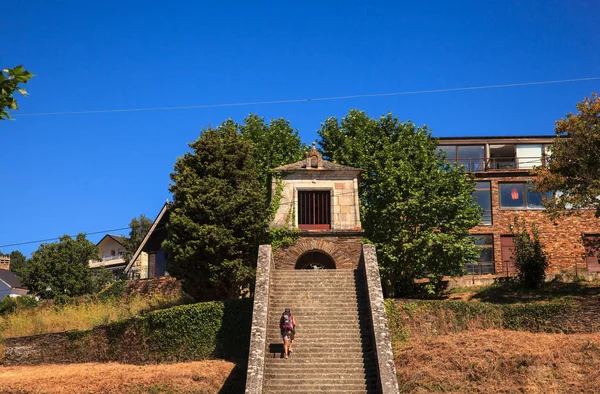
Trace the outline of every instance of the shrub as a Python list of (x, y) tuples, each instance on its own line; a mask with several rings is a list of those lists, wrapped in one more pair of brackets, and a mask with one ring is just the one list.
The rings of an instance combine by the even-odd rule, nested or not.
[[(248, 355), (252, 313), (252, 299), (239, 299), (220, 302), (208, 302), (182, 306), (151, 312), (143, 316), (115, 322), (86, 331), (70, 331), (50, 336), (42, 336), (25, 339), (26, 343), (37, 343), (41, 351), (39, 359), (31, 361), (60, 363), (79, 362), (99, 362), (116, 361), (124, 363), (152, 363), (200, 360), (214, 358), (233, 360), (246, 360)], [(17, 346), (23, 339), (7, 340), (7, 346)]]
[(19, 297), (5, 297), (0, 303), (0, 315), (7, 315), (15, 312), (19, 309), (25, 309), (34, 307), (38, 305), (38, 301), (34, 297), (26, 296), (21, 296)]
[(111, 284), (100, 291), (97, 296), (100, 301), (106, 301), (112, 299), (121, 299), (125, 290), (127, 284), (127, 280), (117, 280)]
[(545, 281), (545, 272), (549, 265), (547, 257), (539, 238), (539, 233), (535, 223), (532, 224), (531, 235), (526, 228), (524, 219), (519, 223), (515, 216), (514, 222), (510, 227), (511, 233), (513, 234), (515, 247), (513, 252), (515, 263), (515, 267), (517, 270), (517, 280), (526, 287), (534, 289), (541, 287)]
[(9, 297), (7, 296), (1, 301), (0, 302), (0, 315), (6, 315), (15, 312), (17, 309), (17, 303), (13, 297)]

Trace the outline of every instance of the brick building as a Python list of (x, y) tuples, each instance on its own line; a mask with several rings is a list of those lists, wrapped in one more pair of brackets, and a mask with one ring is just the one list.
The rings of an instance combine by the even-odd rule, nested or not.
[(532, 168), (544, 165), (554, 136), (439, 138), (439, 149), (446, 153), (446, 161), (452, 161), (464, 166), (466, 171), (474, 175), (477, 182), (474, 198), (484, 210), (481, 224), (472, 229), (471, 233), (477, 236), (477, 243), (483, 248), (479, 264), (466, 267), (468, 274), (483, 275), (488, 274), (505, 275), (513, 273), (514, 269), (511, 259), (513, 242), (509, 226), (516, 217), (524, 219), (529, 227), (534, 221), (540, 232), (540, 239), (549, 257), (551, 273), (583, 271), (596, 272), (600, 271), (598, 260), (584, 245), (584, 238), (594, 238), (600, 236), (600, 219), (595, 218), (593, 210), (579, 212), (575, 215), (551, 221), (545, 213), (542, 202), (543, 197), (552, 198), (552, 192), (543, 196), (530, 189), (536, 178), (532, 174)]

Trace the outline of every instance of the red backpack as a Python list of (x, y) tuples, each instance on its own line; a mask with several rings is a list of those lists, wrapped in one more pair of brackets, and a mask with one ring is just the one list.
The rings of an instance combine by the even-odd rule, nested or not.
[(294, 329), (293, 324), (293, 320), (290, 312), (284, 312), (281, 317), (280, 324), (280, 328), (283, 330), (288, 330), (293, 331)]

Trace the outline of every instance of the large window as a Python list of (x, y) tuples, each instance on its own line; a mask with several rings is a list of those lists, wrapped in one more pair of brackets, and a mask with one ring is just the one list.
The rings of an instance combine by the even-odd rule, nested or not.
[(500, 207), (504, 208), (525, 209), (543, 209), (543, 198), (551, 199), (553, 196), (553, 192), (539, 193), (532, 190), (534, 186), (533, 184), (523, 183), (500, 183)]
[(465, 264), (465, 270), (467, 274), (474, 275), (495, 274), (495, 269), (493, 247), (493, 235), (474, 235), (470, 236), (474, 239), (475, 246), (476, 244), (480, 251), (479, 259), (476, 264)]
[(466, 172), (476, 172), (485, 170), (485, 145), (439, 145), (439, 151), (444, 152), (446, 161), (458, 163), (464, 167)]
[(489, 181), (482, 181), (476, 183), (475, 190), (473, 194), (473, 201), (480, 206), (483, 210), (482, 216), (481, 223), (485, 225), (491, 225), (492, 223), (491, 193), (491, 187)]
[(313, 230), (323, 230), (330, 229), (331, 225), (331, 216), (330, 191), (298, 191), (298, 226), (300, 229)]

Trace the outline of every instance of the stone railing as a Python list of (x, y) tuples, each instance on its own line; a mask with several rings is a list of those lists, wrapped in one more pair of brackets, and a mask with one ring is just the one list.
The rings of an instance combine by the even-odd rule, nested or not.
[(270, 280), (270, 275), (274, 268), (273, 261), (273, 257), (271, 245), (262, 245), (259, 247), (256, 277), (250, 344), (247, 372), (245, 394), (261, 394), (263, 390), (263, 386), (266, 344), (268, 307), (269, 302)]
[(361, 267), (365, 275), (367, 285), (371, 324), (378, 366), (378, 389), (383, 394), (397, 394), (399, 391), (390, 336), (388, 326), (379, 270), (377, 260), (376, 251), (374, 245), (363, 245), (363, 257), (361, 263)]

